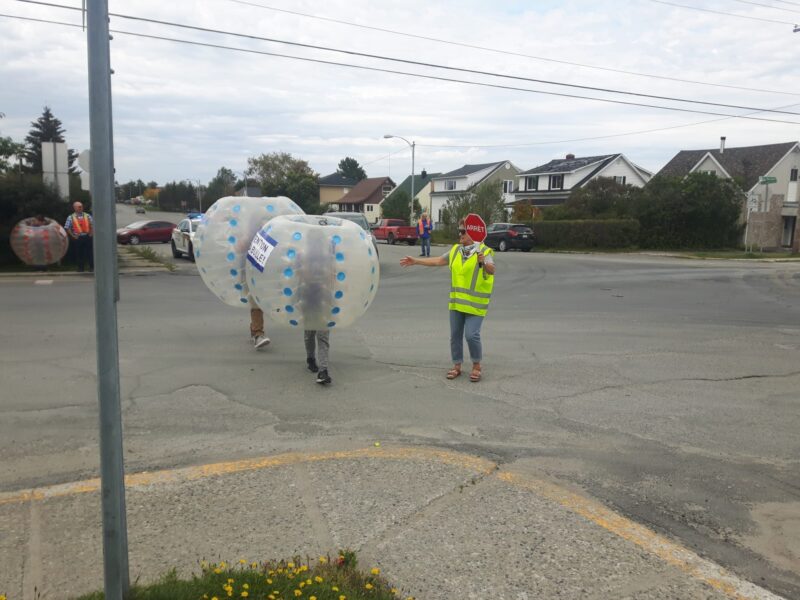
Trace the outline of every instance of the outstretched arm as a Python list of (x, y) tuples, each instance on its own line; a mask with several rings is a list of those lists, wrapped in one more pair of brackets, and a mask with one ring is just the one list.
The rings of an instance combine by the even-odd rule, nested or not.
[(446, 266), (448, 263), (448, 258), (445, 256), (420, 258), (409, 256), (405, 256), (400, 261), (401, 266), (408, 267), (413, 265), (432, 266)]

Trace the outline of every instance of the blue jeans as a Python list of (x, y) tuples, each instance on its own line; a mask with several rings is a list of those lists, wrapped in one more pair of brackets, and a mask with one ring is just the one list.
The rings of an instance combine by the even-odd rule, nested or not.
[(482, 358), (482, 349), (480, 331), (484, 317), (450, 310), (450, 335), (451, 357), (454, 364), (461, 364), (463, 361), (463, 338), (466, 337), (470, 357), (473, 363), (480, 362)]
[(431, 244), (430, 237), (426, 238), (420, 238), (421, 248), (421, 254), (424, 256), (430, 256)]

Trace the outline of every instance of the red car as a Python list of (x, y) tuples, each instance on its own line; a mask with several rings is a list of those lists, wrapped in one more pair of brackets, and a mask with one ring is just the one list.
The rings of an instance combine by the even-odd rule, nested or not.
[(172, 237), (172, 232), (176, 226), (174, 223), (163, 221), (139, 221), (117, 230), (117, 241), (121, 244), (126, 244), (137, 245), (141, 243), (152, 243), (157, 242), (166, 243), (170, 241)]

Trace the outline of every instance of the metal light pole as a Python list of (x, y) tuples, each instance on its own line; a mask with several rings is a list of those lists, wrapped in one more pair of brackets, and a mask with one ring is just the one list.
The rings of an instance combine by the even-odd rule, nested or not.
[(108, 15), (108, 0), (87, 0), (87, 33), (91, 166), (90, 174), (95, 228), (94, 240), (95, 258), (95, 302), (97, 357), (97, 381), (99, 408), (101, 495), (103, 539), (104, 588), (106, 600), (121, 600), (129, 594), (129, 574), (120, 395), (116, 291), (116, 258), (113, 147), (111, 80)]
[(411, 189), (410, 212), (410, 217), (409, 224), (413, 224), (414, 216), (414, 207), (415, 185), (415, 142), (411, 142), (400, 136), (386, 134), (382, 137), (386, 139), (397, 138), (402, 140), (410, 146), (412, 157), (411, 180)]

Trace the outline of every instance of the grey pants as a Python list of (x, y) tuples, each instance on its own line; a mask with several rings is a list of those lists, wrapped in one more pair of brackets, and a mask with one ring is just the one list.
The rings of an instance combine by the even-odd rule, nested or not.
[(304, 330), (304, 339), (307, 356), (307, 358), (315, 358), (320, 370), (328, 370), (329, 348), (329, 342), (330, 330)]

